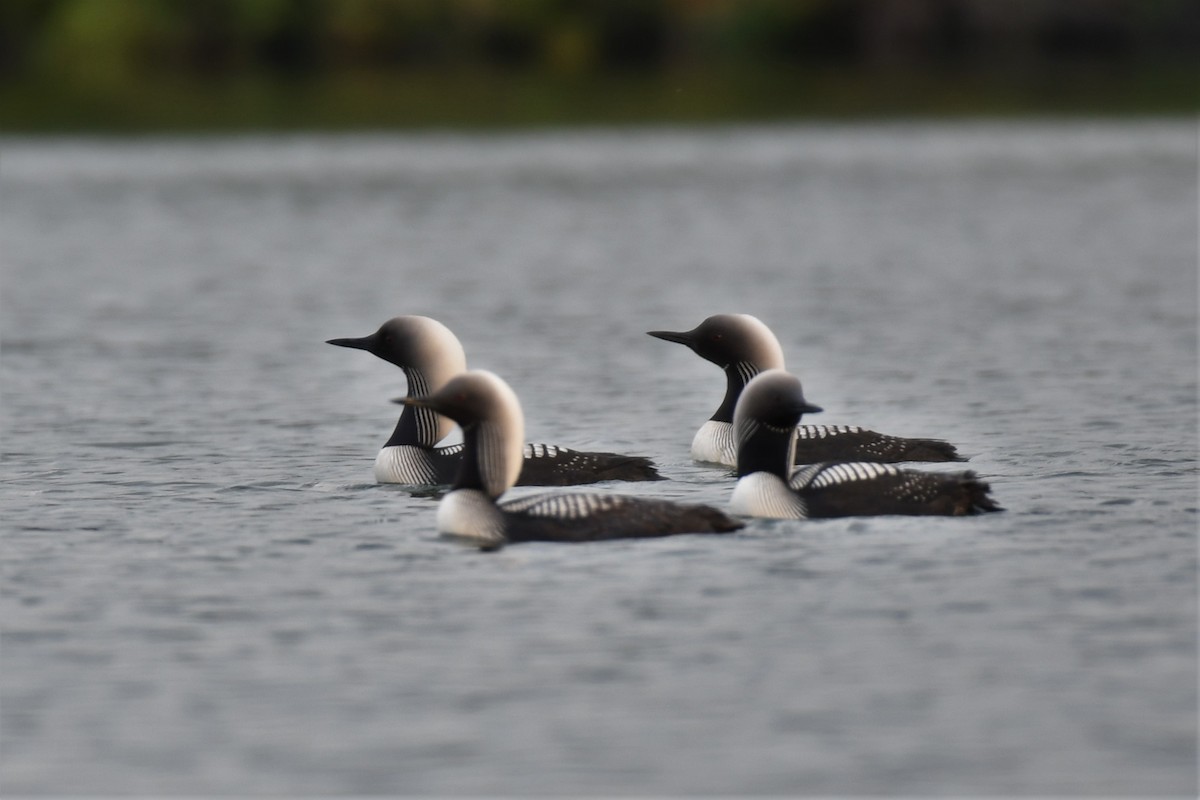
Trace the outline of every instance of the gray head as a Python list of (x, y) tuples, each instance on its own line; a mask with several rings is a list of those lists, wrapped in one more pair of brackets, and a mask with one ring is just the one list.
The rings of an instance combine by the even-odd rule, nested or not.
[(804, 396), (800, 380), (795, 376), (781, 369), (772, 369), (761, 373), (748, 382), (737, 404), (733, 419), (734, 434), (737, 445), (737, 472), (739, 476), (758, 471), (767, 471), (786, 478), (793, 462), (796, 427), (804, 413), (816, 413), (823, 410), (819, 407), (808, 403)]
[[(327, 343), (342, 347), (364, 350), (403, 369), (409, 384), (409, 393), (423, 395), (435, 391), (456, 375), (466, 370), (466, 356), (460, 341), (445, 325), (429, 317), (405, 314), (388, 320), (374, 333), (366, 337), (330, 339)], [(449, 434), (453, 426), (445, 419), (415, 409), (402, 416), (389, 444), (404, 444), (415, 443), (431, 446)]]
[(761, 371), (768, 369), (782, 369), (784, 365), (783, 353), (777, 339), (768, 327), (754, 316), (743, 314), (720, 314), (709, 317), (693, 330), (680, 332), (664, 331), (649, 331), (650, 336), (686, 345), (703, 358), (720, 366), (726, 374), (727, 384), (724, 399), (710, 419), (722, 423), (731, 422), (735, 406), (746, 383)]
[(524, 460), (524, 417), (518, 398), (509, 385), (493, 373), (485, 370), (471, 370), (454, 377), (439, 389), (426, 395), (405, 398), (397, 401), (407, 406), (432, 410), (457, 422), (463, 430), (464, 442), (463, 466), (454, 488), (478, 488), (495, 499), (516, 483)]
[(757, 371), (784, 368), (784, 358), (781, 346), (772, 331), (756, 317), (745, 314), (717, 314), (709, 317), (693, 330), (680, 332), (666, 331), (649, 331), (650, 336), (686, 345), (701, 357), (725, 369), (740, 364), (750, 365)]
[[(387, 321), (374, 333), (366, 337), (330, 339), (327, 343), (339, 346), (364, 350), (403, 369), (418, 369), (432, 382), (427, 388), (432, 391), (454, 375), (466, 370), (466, 356), (460, 341), (445, 325), (429, 317), (414, 315), (396, 316)], [(444, 379), (432, 385), (433, 375), (445, 375)]]

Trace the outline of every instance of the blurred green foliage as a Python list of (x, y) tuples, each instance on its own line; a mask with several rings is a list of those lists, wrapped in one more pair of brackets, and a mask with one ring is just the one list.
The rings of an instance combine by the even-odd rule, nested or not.
[(122, 130), (560, 123), (578, 121), (695, 120), (830, 115), (1020, 112), (1193, 112), (1200, 4), (1191, 0), (517, 0), (5, 0), (0, 5), (0, 130)]

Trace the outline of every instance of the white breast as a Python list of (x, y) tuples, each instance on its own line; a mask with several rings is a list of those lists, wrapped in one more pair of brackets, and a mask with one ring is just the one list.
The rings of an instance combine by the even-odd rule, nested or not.
[(437, 483), (437, 473), (431, 461), (428, 450), (412, 445), (399, 445), (382, 448), (377, 455), (374, 465), (374, 475), (377, 483), (386, 483), (412, 485), (431, 485)]
[(737, 515), (765, 518), (784, 519), (799, 519), (807, 517), (807, 512), (803, 499), (790, 489), (778, 476), (764, 472), (756, 472), (741, 478), (735, 486), (730, 503), (730, 510)]
[(460, 489), (446, 494), (439, 503), (436, 518), (437, 529), (440, 534), (483, 547), (494, 547), (505, 543), (503, 520), (500, 511), (492, 500), (481, 491), (469, 489)]
[(700, 462), (720, 464), (732, 467), (736, 465), (736, 444), (734, 439), (733, 428), (730, 423), (709, 420), (702, 425), (695, 435), (692, 443), (691, 454), (693, 459)]

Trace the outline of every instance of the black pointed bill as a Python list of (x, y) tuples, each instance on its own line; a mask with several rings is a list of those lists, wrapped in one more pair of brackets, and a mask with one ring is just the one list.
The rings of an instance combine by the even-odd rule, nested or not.
[(390, 402), (401, 405), (422, 408), (435, 408), (429, 396), (407, 396), (403, 397), (392, 398)]
[(370, 352), (374, 343), (374, 336), (368, 336), (357, 338), (338, 338), (327, 340), (327, 344), (343, 347), (366, 350)]
[(684, 332), (662, 331), (649, 331), (647, 335), (667, 341), (681, 344), (692, 347), (695, 342), (693, 332), (689, 331)]

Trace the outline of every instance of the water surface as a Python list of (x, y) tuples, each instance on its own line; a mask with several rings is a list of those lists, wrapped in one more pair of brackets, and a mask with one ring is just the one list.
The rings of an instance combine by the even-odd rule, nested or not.
[[(32, 141), (0, 141), (3, 609), (0, 781), (8, 794), (1196, 794), (1196, 459), (1197, 137), (1194, 122), (1168, 122), (819, 126), (528, 134)], [(1009, 511), (980, 518), (754, 522), (742, 534), (572, 546), (532, 544), (483, 555), (436, 539), (433, 497), (372, 483), (371, 460), (393, 425), (402, 373), (369, 355), (326, 346), (327, 338), (365, 335), (395, 313), (428, 313), (458, 332), (472, 365), (496, 370), (522, 395), (531, 440), (652, 455), (671, 481), (600, 488), (725, 505), (731, 480), (688, 461), (690, 435), (718, 404), (724, 381), (715, 367), (644, 331), (684, 328), (721, 311), (752, 312), (773, 327), (823, 421), (955, 441)]]

